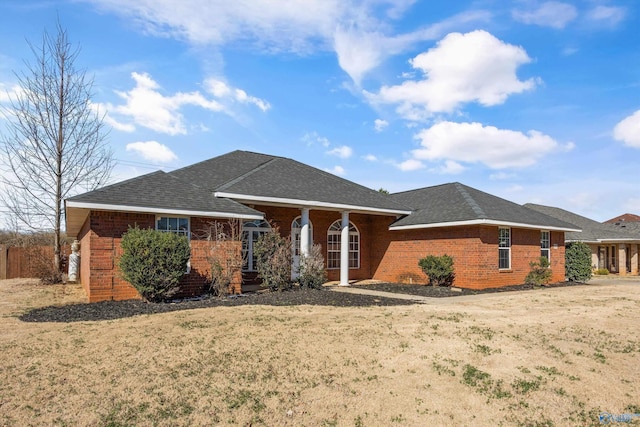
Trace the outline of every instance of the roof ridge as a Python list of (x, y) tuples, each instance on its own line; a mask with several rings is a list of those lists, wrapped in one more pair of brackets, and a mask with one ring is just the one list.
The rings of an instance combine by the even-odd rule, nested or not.
[(481, 218), (488, 218), (487, 214), (484, 211), (471, 195), (469, 193), (466, 189), (464, 185), (458, 182), (455, 182), (454, 185), (463, 198), (468, 204), (476, 215)]
[(257, 167), (252, 169), (245, 173), (229, 181), (215, 189), (214, 191), (221, 191), (237, 183), (268, 166), (270, 164), (281, 158), (279, 157), (273, 157)]

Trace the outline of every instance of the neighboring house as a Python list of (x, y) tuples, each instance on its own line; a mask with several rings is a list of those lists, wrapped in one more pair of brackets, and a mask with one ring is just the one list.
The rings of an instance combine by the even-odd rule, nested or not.
[(605, 223), (614, 224), (625, 222), (630, 223), (640, 223), (640, 216), (634, 214), (626, 213), (624, 214), (616, 217), (609, 220), (605, 221)]
[(526, 207), (575, 225), (582, 229), (581, 233), (567, 232), (565, 238), (567, 243), (579, 241), (589, 245), (592, 253), (592, 269), (606, 269), (610, 272), (622, 275), (638, 275), (640, 270), (640, 258), (639, 254), (640, 236), (640, 226), (633, 226), (631, 222), (620, 226), (607, 223), (601, 223), (565, 210), (558, 208), (533, 204), (525, 204)]
[(418, 266), (418, 260), (429, 254), (454, 256), (455, 286), (478, 289), (522, 283), (529, 270), (529, 263), (543, 254), (551, 258), (555, 281), (564, 279), (564, 231), (579, 231), (575, 226), (457, 183), (390, 195), (384, 194), (290, 159), (243, 151), (236, 151), (168, 173), (155, 172), (66, 199), (67, 235), (79, 238), (81, 245), (80, 280), (91, 301), (138, 298), (136, 290), (121, 278), (117, 269), (121, 236), (132, 225), (189, 235), (191, 247), (190, 271), (185, 276), (181, 287), (184, 295), (201, 293), (206, 286), (209, 269), (207, 258), (207, 242), (202, 233), (210, 221), (242, 220), (245, 238), (243, 246), (247, 256), (243, 276), (248, 281), (255, 276), (253, 245), (262, 234), (270, 229), (270, 223), (278, 226), (281, 234), (292, 237), (294, 262), (316, 242), (322, 246), (329, 278), (347, 286), (350, 280), (375, 279), (395, 282), (424, 283), (427, 279)]

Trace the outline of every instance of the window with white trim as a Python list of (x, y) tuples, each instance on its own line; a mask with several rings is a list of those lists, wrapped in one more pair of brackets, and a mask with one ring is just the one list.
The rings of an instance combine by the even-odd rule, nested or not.
[(511, 229), (509, 228), (499, 227), (499, 269), (511, 269)]
[(246, 222), (243, 224), (242, 235), (243, 265), (242, 271), (247, 272), (252, 272), (257, 271), (257, 258), (254, 253), (254, 245), (262, 235), (272, 230), (267, 221), (261, 220), (256, 220), (254, 221)]
[[(301, 216), (297, 216), (293, 221), (291, 226), (291, 230), (293, 250), (293, 257), (299, 257), (301, 253), (301, 231), (302, 227)], [(310, 220), (309, 222), (309, 232), (311, 237), (313, 234), (313, 226)]]
[(550, 232), (548, 231), (541, 231), (541, 257), (546, 257), (549, 262), (550, 262)]
[(166, 217), (158, 216), (156, 220), (156, 230), (166, 232), (170, 232), (189, 237), (189, 217)]
[[(156, 230), (158, 231), (174, 233), (180, 235), (186, 236), (190, 245), (190, 222), (188, 217), (170, 217), (156, 216)], [(191, 269), (190, 259), (188, 260), (186, 274), (190, 273)]]
[[(337, 219), (328, 229), (327, 240), (327, 269), (336, 269), (340, 268), (341, 237), (342, 221)], [(360, 249), (360, 235), (358, 230), (352, 222), (349, 222), (349, 268), (354, 269), (359, 269)]]

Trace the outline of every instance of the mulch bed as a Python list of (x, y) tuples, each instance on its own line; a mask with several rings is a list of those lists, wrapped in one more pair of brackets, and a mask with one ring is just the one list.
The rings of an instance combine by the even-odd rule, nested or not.
[[(306, 289), (294, 288), (292, 291), (247, 293), (239, 296), (232, 296), (222, 299), (214, 297), (207, 297), (195, 300), (187, 300), (165, 303), (148, 303), (140, 300), (114, 301), (46, 307), (33, 309), (21, 315), (19, 319), (25, 322), (66, 322), (112, 320), (140, 315), (145, 315), (201, 308), (250, 305), (290, 306), (309, 305), (344, 307), (393, 306), (411, 305), (419, 303), (415, 301), (338, 292), (334, 292), (327, 289)], [(389, 283), (378, 284), (356, 285), (352, 287), (396, 293), (400, 293), (430, 297), (451, 297), (484, 293), (534, 289), (533, 286), (523, 285), (481, 290), (472, 290), (464, 289), (460, 293), (445, 287), (436, 287), (420, 285), (404, 285)], [(564, 282), (550, 285), (547, 287), (574, 286), (580, 283)]]
[(478, 290), (444, 287), (435, 287), (426, 285), (406, 284), (384, 283), (378, 283), (362, 285), (352, 285), (352, 287), (395, 293), (400, 293), (428, 297), (433, 297), (437, 298), (444, 297), (452, 297), (464, 295), (472, 295), (490, 293), (531, 290), (538, 289), (584, 285), (584, 283), (572, 282), (567, 281), (550, 284), (543, 287), (524, 284)]

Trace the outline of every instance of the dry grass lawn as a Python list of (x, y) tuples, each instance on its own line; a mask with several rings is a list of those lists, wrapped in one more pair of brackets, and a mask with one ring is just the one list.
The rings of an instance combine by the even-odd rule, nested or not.
[(32, 307), (84, 301), (82, 290), (75, 285), (42, 287), (29, 280), (0, 281), (0, 425), (209, 425), (328, 426), (517, 425), (528, 426), (601, 425), (597, 417), (602, 410), (613, 414), (640, 413), (640, 282), (621, 281), (617, 283), (464, 297), (411, 306), (352, 308), (308, 306), (281, 307), (255, 306), (209, 308), (107, 321), (68, 323), (23, 323), (17, 317)]

